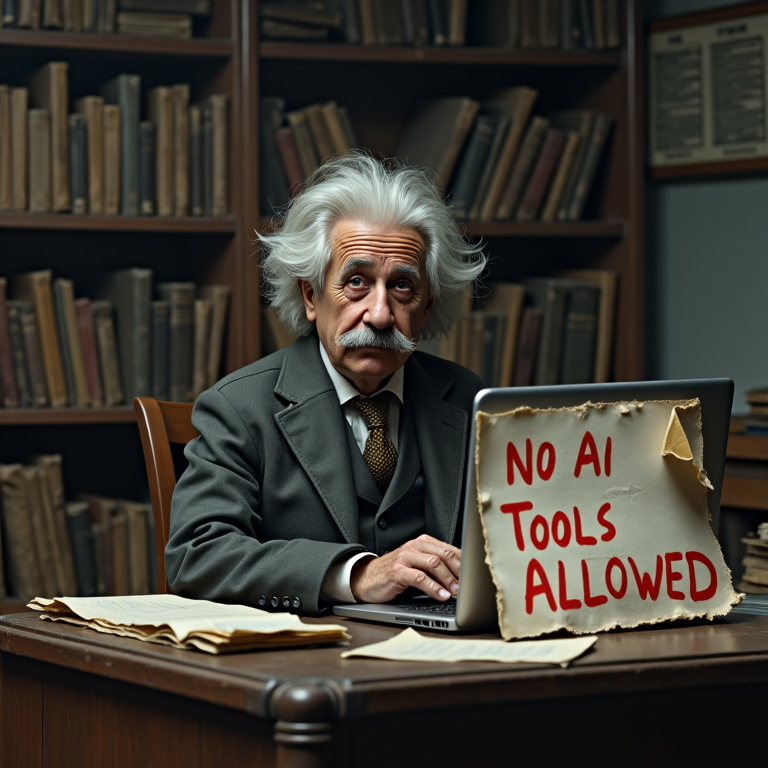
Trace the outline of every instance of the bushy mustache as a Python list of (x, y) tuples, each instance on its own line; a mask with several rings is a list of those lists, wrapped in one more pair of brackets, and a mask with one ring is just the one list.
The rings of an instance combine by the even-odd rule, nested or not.
[(336, 340), (337, 345), (349, 348), (362, 347), (373, 347), (393, 350), (399, 353), (412, 353), (416, 348), (417, 342), (408, 338), (394, 327), (386, 329), (378, 329), (366, 326), (366, 327), (346, 332)]

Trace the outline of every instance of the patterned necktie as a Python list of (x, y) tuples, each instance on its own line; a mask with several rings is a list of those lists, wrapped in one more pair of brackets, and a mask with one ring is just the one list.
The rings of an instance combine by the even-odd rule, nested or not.
[(384, 494), (393, 476), (397, 460), (397, 452), (387, 430), (388, 424), (388, 413), (391, 396), (391, 392), (385, 392), (374, 398), (365, 398), (360, 395), (349, 401), (351, 405), (359, 410), (363, 417), (369, 430), (363, 453), (363, 457), (369, 468), (380, 493)]

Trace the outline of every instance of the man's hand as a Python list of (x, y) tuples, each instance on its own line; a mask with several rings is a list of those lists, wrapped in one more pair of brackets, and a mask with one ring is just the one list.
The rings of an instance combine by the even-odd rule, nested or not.
[(458, 583), (461, 553), (458, 548), (424, 534), (381, 557), (362, 560), (355, 564), (352, 571), (350, 584), (353, 595), (358, 602), (379, 603), (390, 601), (409, 587), (415, 587), (439, 601), (445, 601), (458, 593)]

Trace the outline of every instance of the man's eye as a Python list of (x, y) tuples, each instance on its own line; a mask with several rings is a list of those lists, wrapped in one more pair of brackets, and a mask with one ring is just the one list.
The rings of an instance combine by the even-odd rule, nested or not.
[(410, 287), (410, 283), (406, 280), (398, 280), (396, 283), (396, 288), (399, 290), (409, 290), (411, 286)]
[(349, 284), (352, 287), (362, 287), (363, 285), (363, 280), (359, 277), (354, 277), (350, 279)]

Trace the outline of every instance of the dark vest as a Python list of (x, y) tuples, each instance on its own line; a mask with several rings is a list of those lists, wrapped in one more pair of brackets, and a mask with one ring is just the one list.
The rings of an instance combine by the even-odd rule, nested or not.
[(351, 428), (347, 425), (347, 437), (358, 506), (358, 540), (368, 551), (381, 555), (398, 547), (425, 532), (424, 504), (425, 500), (425, 480), (414, 426), (410, 411), (406, 405), (402, 406), (398, 439), (398, 459), (394, 475), (383, 498), (378, 490), (368, 467), (355, 441)]

